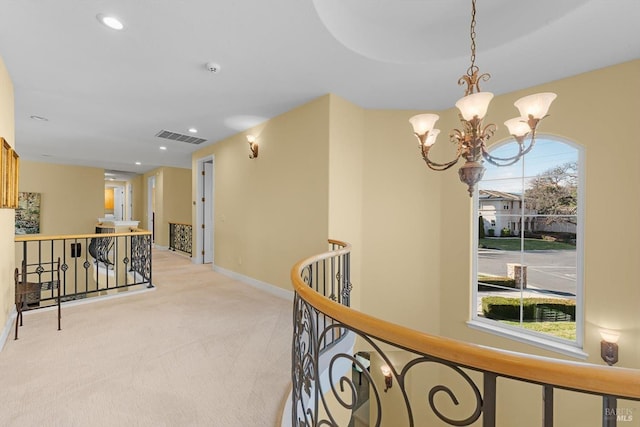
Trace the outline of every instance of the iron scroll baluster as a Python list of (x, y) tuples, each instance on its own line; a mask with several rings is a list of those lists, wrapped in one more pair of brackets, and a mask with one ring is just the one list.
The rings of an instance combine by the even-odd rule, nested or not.
[[(527, 383), (540, 387), (542, 402), (541, 426), (548, 427), (554, 426), (554, 396), (556, 388), (571, 393), (597, 396), (602, 399), (602, 426), (612, 427), (631, 412), (621, 401), (640, 401), (640, 376), (637, 370), (618, 368), (604, 372), (600, 366), (562, 361), (488, 348), (425, 334), (346, 309), (348, 298), (338, 303), (322, 292), (333, 294), (332, 281), (343, 287), (341, 293), (351, 288), (348, 257), (334, 263), (331, 258), (348, 255), (346, 245), (297, 263), (291, 273), (295, 291), (294, 298), (292, 361), (292, 426), (349, 426), (365, 393), (369, 400), (369, 425), (417, 426), (428, 425), (433, 420), (452, 426), (466, 426), (480, 423), (484, 427), (495, 427), (498, 423), (496, 410), (498, 378), (509, 380), (500, 385), (514, 382)], [(369, 355), (370, 365), (365, 366), (352, 354), (357, 341), (359, 355), (365, 350)], [(437, 367), (436, 376), (421, 376), (419, 367)], [(366, 392), (355, 384), (353, 375), (365, 378)], [(390, 412), (386, 405), (391, 394), (395, 394), (393, 408)], [(391, 380), (382, 379), (381, 373), (366, 368), (380, 368)], [(421, 383), (411, 382), (411, 390), (407, 390), (411, 378), (420, 378)], [(633, 383), (627, 387), (628, 377)], [(398, 333), (397, 341), (391, 334)]]

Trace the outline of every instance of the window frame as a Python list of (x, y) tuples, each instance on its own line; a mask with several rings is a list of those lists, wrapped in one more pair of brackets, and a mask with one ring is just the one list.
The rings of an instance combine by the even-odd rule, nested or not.
[[(491, 319), (487, 319), (478, 315), (478, 274), (479, 204), (479, 186), (476, 186), (472, 200), (472, 270), (470, 316), (467, 325), (472, 328), (562, 354), (582, 359), (587, 359), (588, 355), (584, 350), (584, 235), (584, 215), (586, 199), (585, 183), (585, 147), (567, 139), (545, 134), (539, 134), (535, 141), (547, 140), (565, 144), (577, 150), (578, 198), (577, 202), (576, 251), (576, 340), (572, 341), (542, 333), (528, 330), (518, 326), (507, 325)], [(510, 143), (515, 143), (514, 138), (508, 138), (491, 145), (489, 149), (491, 151)], [(523, 159), (526, 163), (526, 154)], [(525, 221), (521, 215), (520, 220)]]

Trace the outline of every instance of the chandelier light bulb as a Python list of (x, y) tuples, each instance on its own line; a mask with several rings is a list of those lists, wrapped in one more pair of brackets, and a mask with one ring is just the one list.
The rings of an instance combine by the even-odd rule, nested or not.
[(557, 96), (555, 93), (537, 93), (518, 99), (514, 104), (519, 111), (521, 116), (526, 119), (531, 116), (535, 119), (541, 119), (546, 116), (550, 106)]
[(523, 137), (531, 130), (529, 124), (520, 117), (516, 117), (518, 118), (513, 118), (508, 120), (503, 123), (508, 129), (509, 133), (515, 137)]
[(432, 130), (436, 122), (439, 118), (439, 115), (426, 113), (422, 114), (416, 115), (410, 118), (409, 121), (413, 127), (415, 134), (419, 135), (423, 135)]
[(424, 145), (429, 147), (430, 146), (434, 144), (438, 135), (439, 135), (440, 131), (439, 129), (432, 129), (429, 133), (429, 134), (424, 143)]
[(493, 93), (487, 92), (478, 92), (466, 96), (457, 101), (455, 105), (460, 111), (464, 119), (468, 121), (472, 120), (476, 115), (478, 119), (483, 119), (488, 109), (489, 104), (493, 97)]
[(601, 337), (604, 341), (612, 343), (617, 343), (619, 339), (620, 334), (618, 332), (610, 330), (601, 329), (600, 332)]

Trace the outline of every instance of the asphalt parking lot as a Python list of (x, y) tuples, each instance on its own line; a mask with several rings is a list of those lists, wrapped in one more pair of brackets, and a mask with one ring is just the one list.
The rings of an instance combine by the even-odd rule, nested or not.
[(507, 263), (522, 263), (527, 266), (527, 288), (538, 292), (567, 297), (575, 297), (577, 284), (576, 278), (577, 268), (576, 250), (547, 250), (525, 251), (523, 260), (519, 251), (508, 251), (489, 249), (478, 249), (478, 273), (492, 275), (507, 276)]

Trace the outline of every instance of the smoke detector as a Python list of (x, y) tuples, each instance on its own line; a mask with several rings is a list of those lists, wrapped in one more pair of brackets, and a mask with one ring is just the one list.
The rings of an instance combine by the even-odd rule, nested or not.
[(207, 70), (212, 73), (218, 73), (220, 70), (221, 66), (218, 64), (214, 62), (207, 62), (205, 65)]

